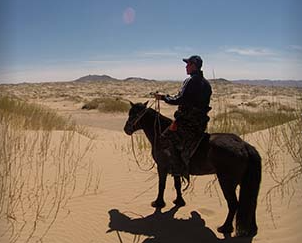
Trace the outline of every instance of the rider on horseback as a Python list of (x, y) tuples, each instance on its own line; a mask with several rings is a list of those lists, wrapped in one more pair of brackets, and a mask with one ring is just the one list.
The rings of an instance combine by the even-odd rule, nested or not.
[(172, 164), (172, 176), (184, 176), (189, 181), (189, 166), (190, 159), (200, 142), (204, 136), (207, 125), (210, 118), (207, 114), (211, 109), (209, 105), (212, 92), (209, 82), (205, 79), (201, 70), (202, 64), (202, 59), (196, 55), (182, 60), (187, 63), (186, 68), (187, 74), (191, 76), (185, 80), (178, 94), (174, 96), (167, 95), (155, 94), (156, 99), (163, 100), (167, 103), (173, 105), (178, 105), (178, 109), (174, 114), (175, 120), (166, 131), (163, 132), (161, 141), (165, 152)]

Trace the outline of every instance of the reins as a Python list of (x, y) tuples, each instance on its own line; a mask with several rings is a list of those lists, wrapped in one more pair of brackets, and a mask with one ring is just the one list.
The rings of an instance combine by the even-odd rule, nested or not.
[[(158, 136), (160, 136), (162, 132), (161, 130), (160, 117), (160, 100), (155, 99), (147, 109), (147, 107), (137, 115), (137, 117), (134, 121), (132, 125), (135, 126), (140, 119), (145, 115), (149, 108), (151, 108), (155, 103), (155, 108), (154, 108), (156, 112), (156, 116), (154, 120), (154, 126), (153, 124), (154, 133), (153, 150), (153, 155), (156, 156), (157, 143), (158, 139), (157, 141)], [(141, 170), (145, 172), (152, 170), (154, 168), (155, 164), (154, 161), (151, 167), (147, 169), (142, 168), (140, 164), (136, 155), (134, 145), (133, 134), (131, 134), (131, 140), (132, 152), (136, 163), (140, 170)], [(189, 188), (190, 184), (190, 182), (188, 179), (187, 184), (187, 185), (184, 190), (185, 191)], [(185, 182), (183, 177), (181, 177), (183, 183), (184, 182)], [(158, 130), (156, 129), (157, 124), (158, 126)]]
[(135, 159), (136, 164), (138, 165), (139, 169), (146, 172), (152, 170), (154, 167), (154, 162), (152, 165), (149, 169), (143, 169), (140, 165), (136, 155), (134, 147), (134, 142), (133, 137), (131, 134), (131, 138), (132, 152)]
[[(155, 111), (157, 111), (156, 119), (154, 121), (154, 133), (155, 131), (154, 140), (154, 147), (156, 150), (156, 146), (157, 136), (158, 136), (156, 128), (156, 124), (160, 124), (159, 116), (160, 112), (160, 101), (156, 99), (149, 105), (149, 107), (144, 109), (137, 117), (133, 123), (133, 126), (135, 126), (140, 119), (145, 115), (149, 108), (151, 108), (155, 103)], [(140, 165), (136, 155), (134, 145), (133, 134), (131, 134), (131, 141), (132, 151), (135, 161), (139, 168), (141, 170), (146, 172), (152, 170), (154, 167), (155, 163), (153, 163), (151, 167), (148, 169), (143, 169)], [(159, 125), (159, 134), (161, 134), (161, 128)]]
[[(160, 100), (155, 100), (155, 111), (157, 111), (155, 120), (154, 121), (154, 143), (153, 147), (154, 145), (154, 150), (156, 150), (157, 146), (157, 144), (156, 144), (158, 136), (160, 136), (162, 132), (161, 130), (160, 119)], [(156, 126), (158, 125), (159, 134), (157, 134), (157, 131)], [(156, 154), (155, 152), (154, 154)]]

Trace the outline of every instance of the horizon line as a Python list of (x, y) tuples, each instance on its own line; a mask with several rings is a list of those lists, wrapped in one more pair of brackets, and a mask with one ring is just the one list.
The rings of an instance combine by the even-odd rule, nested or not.
[[(88, 74), (78, 78), (69, 80), (63, 80), (43, 81), (38, 81), (34, 80), (28, 81), (4, 81), (0, 80), (0, 85), (3, 84), (29, 84), (50, 83), (57, 83), (74, 82), (79, 80), (80, 79), (85, 78), (91, 76), (101, 77), (105, 77), (116, 80), (117, 81), (127, 81), (127, 79), (141, 79), (149, 81), (158, 81), (162, 82), (166, 81), (171, 82), (180, 82), (184, 80), (180, 79), (167, 78), (163, 79), (153, 78), (148, 78), (141, 76), (129, 76), (125, 78), (117, 78), (113, 76), (105, 74)], [(248, 82), (255, 81), (260, 81), (281, 82), (302, 82), (302, 79), (272, 79), (266, 78), (252, 79), (248, 78), (232, 79), (228, 79), (223, 77), (220, 77), (216, 78), (206, 78), (209, 80), (220, 80), (222, 79), (228, 81), (234, 82), (245, 81), (250, 81)], [(85, 80), (88, 81), (90, 80)], [(105, 81), (107, 80), (102, 80)]]

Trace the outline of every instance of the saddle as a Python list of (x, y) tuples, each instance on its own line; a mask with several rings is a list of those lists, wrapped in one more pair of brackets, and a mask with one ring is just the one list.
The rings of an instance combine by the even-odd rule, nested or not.
[(201, 148), (206, 154), (207, 149), (207, 145), (209, 141), (210, 135), (207, 133), (203, 133), (202, 135), (195, 138), (191, 140), (184, 144), (183, 148), (181, 152), (181, 156), (185, 163), (188, 165), (192, 156), (194, 155), (198, 148)]

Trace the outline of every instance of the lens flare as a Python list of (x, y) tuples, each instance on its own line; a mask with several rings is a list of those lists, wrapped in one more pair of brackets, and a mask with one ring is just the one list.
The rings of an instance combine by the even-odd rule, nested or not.
[(123, 13), (123, 20), (125, 24), (132, 24), (134, 22), (135, 18), (135, 10), (133, 8), (129, 7), (125, 9)]

